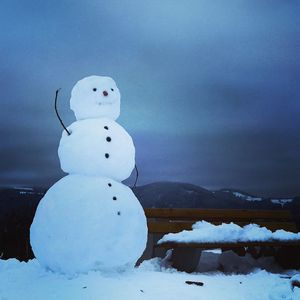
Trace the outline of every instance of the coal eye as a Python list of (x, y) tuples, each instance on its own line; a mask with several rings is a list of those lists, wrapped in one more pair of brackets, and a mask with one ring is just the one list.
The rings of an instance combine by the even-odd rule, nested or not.
[(93, 88), (93, 91), (96, 92), (97, 90), (97, 88)]
[(111, 91), (114, 91), (113, 87), (112, 89), (111, 87)]

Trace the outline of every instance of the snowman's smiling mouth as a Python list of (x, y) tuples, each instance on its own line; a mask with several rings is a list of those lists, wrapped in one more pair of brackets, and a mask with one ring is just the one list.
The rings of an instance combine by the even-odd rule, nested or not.
[(111, 105), (114, 103), (110, 102), (98, 102), (96, 103), (100, 106), (105, 105)]

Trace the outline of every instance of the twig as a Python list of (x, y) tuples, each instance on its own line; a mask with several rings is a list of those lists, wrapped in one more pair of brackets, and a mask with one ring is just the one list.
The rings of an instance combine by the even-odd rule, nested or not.
[(66, 127), (63, 122), (58, 112), (57, 107), (57, 102), (58, 94), (60, 90), (60, 87), (57, 91), (56, 89), (55, 100), (55, 111), (58, 118), (62, 126), (69, 136), (70, 134), (71, 136), (71, 134)]
[(137, 181), (138, 181), (139, 173), (138, 169), (136, 164), (135, 163), (136, 177), (135, 182), (133, 187), (136, 187)]
[(203, 286), (205, 284), (203, 282), (193, 281), (185, 281), (186, 284), (191, 285)]

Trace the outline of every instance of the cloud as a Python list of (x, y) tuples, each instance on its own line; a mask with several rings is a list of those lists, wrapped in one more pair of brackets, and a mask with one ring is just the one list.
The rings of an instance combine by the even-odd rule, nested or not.
[(141, 182), (161, 180), (182, 180), (214, 188), (232, 185), (254, 191), (265, 193), (300, 193), (294, 181), (299, 177), (296, 169), (299, 165), (299, 145), (297, 141), (300, 125), (299, 112), (300, 46), (297, 40), (300, 27), (296, 2), (273, 1), (231, 2), (191, 1), (185, 3), (170, 1), (158, 1), (144, 2), (133, 0), (128, 2), (116, 1), (61, 1), (41, 2), (32, 0), (22, 4), (18, 1), (6, 1), (1, 11), (2, 45), (0, 52), (1, 73), (0, 148), (0, 176), (2, 184), (17, 183), (48, 185), (64, 174), (60, 171), (56, 151), (62, 129), (53, 112), (53, 99), (55, 90), (60, 87), (59, 109), (67, 125), (75, 120), (68, 103), (71, 89), (75, 82), (85, 76), (93, 74), (106, 74), (115, 78), (120, 88), (122, 96), (122, 107), (119, 122), (135, 137), (137, 148), (137, 159), (141, 168)]

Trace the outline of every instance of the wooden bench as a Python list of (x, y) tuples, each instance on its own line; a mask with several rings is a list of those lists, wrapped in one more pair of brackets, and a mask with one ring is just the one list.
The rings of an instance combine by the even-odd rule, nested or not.
[(249, 242), (229, 243), (186, 243), (168, 242), (157, 245), (157, 241), (165, 234), (170, 233), (176, 233), (185, 230), (191, 230), (194, 223), (198, 221), (204, 220), (214, 224), (228, 223), (233, 222), (242, 226), (253, 223), (266, 227), (273, 231), (280, 229), (297, 233), (298, 229), (290, 212), (285, 210), (252, 210), (230, 209), (217, 209), (155, 208), (146, 208), (145, 212), (148, 222), (149, 237), (152, 241), (148, 247), (152, 248), (152, 257), (156, 256), (157, 249), (173, 249), (172, 258), (173, 266), (180, 270), (191, 272), (195, 270), (199, 261), (202, 250), (213, 249), (222, 249), (222, 251), (231, 249), (240, 255), (244, 255), (247, 251), (255, 255), (273, 255), (281, 265), (287, 268), (294, 267), (300, 267), (300, 241), (295, 242), (287, 241)]

